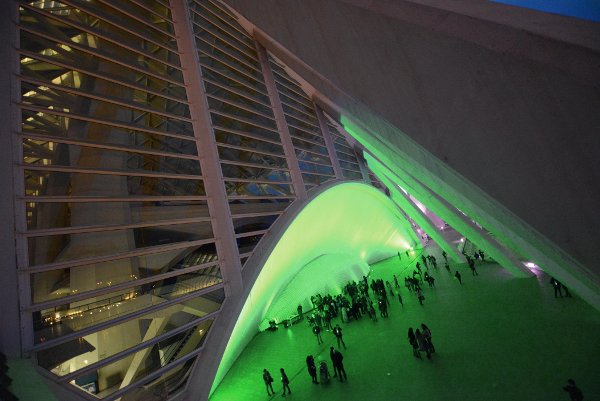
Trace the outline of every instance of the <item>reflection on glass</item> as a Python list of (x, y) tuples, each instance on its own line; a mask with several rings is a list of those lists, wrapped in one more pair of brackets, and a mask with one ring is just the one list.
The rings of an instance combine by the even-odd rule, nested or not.
[(117, 361), (96, 369), (92, 374), (86, 373), (75, 379), (71, 384), (80, 388), (86, 388), (88, 383), (93, 383), (95, 387), (94, 394), (101, 398), (107, 397), (116, 391), (143, 379), (148, 375), (174, 362), (201, 347), (214, 319), (209, 319), (188, 330), (176, 334), (152, 346), (144, 348)]
[(39, 343), (66, 335), (106, 321), (118, 317), (137, 312), (145, 308), (187, 295), (195, 291), (201, 290), (221, 283), (222, 279), (218, 266), (213, 265), (194, 272), (186, 273), (143, 285), (114, 292), (86, 300), (63, 304), (47, 309), (33, 313), (35, 343)]
[[(38, 364), (44, 368), (59, 376), (63, 376), (84, 368), (89, 364), (93, 364), (141, 343), (176, 330), (180, 327), (198, 320), (207, 315), (220, 309), (221, 303), (212, 300), (210, 294), (180, 303), (174, 304), (162, 309), (85, 336), (55, 346), (38, 352), (37, 357)], [(118, 307), (116, 303), (88, 312), (91, 313), (101, 314), (105, 311)], [(125, 300), (121, 303), (141, 301), (142, 296), (137, 296), (134, 301)], [(85, 318), (78, 315), (75, 320)]]
[(64, 269), (46, 271), (32, 274), (31, 278), (32, 298), (33, 304), (80, 294), (102, 288), (110, 287), (123, 283), (156, 276), (195, 266), (208, 264), (217, 260), (215, 243), (209, 243), (203, 245), (191, 247), (183, 247), (163, 252), (155, 252), (133, 257), (124, 258)]

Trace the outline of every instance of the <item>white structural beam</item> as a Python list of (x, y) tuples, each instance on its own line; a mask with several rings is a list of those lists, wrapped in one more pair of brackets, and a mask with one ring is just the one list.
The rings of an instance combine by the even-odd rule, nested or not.
[(404, 211), (451, 257), (454, 262), (459, 263), (466, 263), (465, 256), (440, 233), (435, 225), (410, 198), (407, 193), (404, 193), (387, 175), (385, 176), (377, 176), (390, 191), (392, 198), (400, 207)]
[(270, 67), (267, 52), (258, 42), (255, 42), (256, 48), (268, 93), (270, 98), (272, 107), (284, 152), (290, 172), (294, 192), (298, 198), (305, 199), (307, 195), (300, 169), (298, 160), (296, 156), (291, 136), (288, 128), (283, 109), (279, 96), (272, 71)]
[(449, 203), (441, 197), (433, 192), (422, 183), (398, 166), (394, 166), (394, 172), (373, 156), (369, 155), (370, 163), (377, 163), (379, 167), (387, 171), (389, 177), (395, 184), (400, 186), (408, 191), (437, 215), (442, 216), (458, 231), (467, 237), (476, 242), (488, 252), (491, 257), (516, 277), (530, 277), (534, 274), (525, 267), (521, 261), (507, 248), (489, 235), (489, 233), (479, 227), (467, 216), (461, 213)]
[(317, 105), (315, 103), (315, 112), (318, 119), (319, 124), (332, 164), (335, 174), (337, 179), (341, 180), (344, 179), (340, 164), (335, 148), (333, 140), (328, 128), (327, 121), (322, 109)]
[(219, 159), (217, 146), (211, 124), (209, 109), (203, 88), (202, 74), (196, 48), (193, 40), (194, 34), (185, 0), (170, 0), (173, 19), (173, 24), (178, 43), (188, 99), (190, 103), (190, 111), (198, 152), (206, 193), (208, 197), (208, 203), (219, 261), (227, 295), (238, 293), (242, 289), (241, 266), (234, 229), (223, 182), (223, 177)]

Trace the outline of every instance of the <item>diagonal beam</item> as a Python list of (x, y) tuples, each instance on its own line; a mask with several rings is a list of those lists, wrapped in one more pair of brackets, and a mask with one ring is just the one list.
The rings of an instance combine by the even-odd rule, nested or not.
[(435, 225), (410, 198), (409, 196), (399, 189), (398, 185), (386, 174), (378, 173), (379, 167), (384, 168), (382, 165), (375, 168), (369, 163), (373, 171), (382, 182), (390, 191), (393, 201), (397, 203), (401, 209), (405, 211), (456, 263), (466, 263), (466, 259), (462, 253), (458, 251), (458, 248), (454, 246), (438, 231)]
[(396, 186), (400, 186), (408, 190), (412, 193), (431, 210), (439, 216), (443, 216), (444, 220), (450, 223), (450, 225), (467, 237), (476, 240), (474, 241), (484, 247), (491, 257), (516, 277), (531, 277), (533, 275), (510, 250), (493, 238), (485, 231), (480, 228), (467, 216), (461, 213), (448, 202), (430, 189), (421, 182), (399, 166), (395, 166), (394, 172), (374, 156), (369, 153), (364, 153), (369, 165), (375, 165), (379, 168), (380, 172), (387, 172), (390, 176), (392, 181)]

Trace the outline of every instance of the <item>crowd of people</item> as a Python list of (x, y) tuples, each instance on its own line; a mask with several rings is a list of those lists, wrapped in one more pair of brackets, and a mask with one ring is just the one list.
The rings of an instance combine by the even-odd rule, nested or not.
[[(340, 324), (333, 324), (333, 320), (338, 318), (342, 324), (367, 318), (377, 322), (378, 317), (387, 318), (390, 299), (395, 297), (395, 290), (400, 306), (405, 307), (400, 291), (401, 287), (398, 276), (394, 274), (391, 282), (380, 279), (368, 279), (367, 275), (360, 280), (347, 282), (340, 294), (316, 294), (310, 297), (313, 308), (307, 315), (308, 324), (316, 338), (318, 345), (324, 344), (323, 332), (331, 332), (337, 341), (337, 349), (331, 346), (330, 351), (331, 366), (333, 367), (333, 376), (331, 376), (327, 362), (322, 359), (318, 364), (312, 354), (306, 357), (306, 364), (309, 375), (313, 384), (328, 383), (332, 377), (344, 382), (347, 378), (340, 349), (346, 347), (343, 337), (343, 330)], [(421, 255), (420, 262), (416, 260), (414, 272), (404, 278), (404, 287), (414, 296), (421, 306), (424, 305), (424, 296), (422, 287), (425, 281), (431, 290), (435, 288), (435, 278), (429, 269), (437, 270), (438, 262), (434, 255)], [(432, 339), (432, 332), (424, 322), (415, 329), (411, 326), (408, 330), (408, 341), (415, 358), (423, 359), (422, 353), (430, 360), (436, 352)], [(485, 252), (478, 250), (471, 255), (463, 253), (473, 276), (478, 276), (476, 262), (485, 262)], [(550, 282), (555, 291), (555, 296), (571, 296), (567, 288), (553, 277)], [(268, 395), (273, 395), (273, 378), (267, 369), (263, 370), (263, 378)], [(283, 396), (291, 394), (288, 378), (283, 368), (280, 368)], [(570, 395), (577, 394), (573, 400), (578, 400), (578, 390), (571, 379), (565, 389)], [(443, 250), (444, 266), (450, 275), (452, 273), (446, 252)], [(454, 273), (454, 277), (462, 286), (462, 276), (457, 268)], [(298, 305), (298, 315), (300, 320), (304, 319), (303, 307)], [(397, 254), (401, 261), (401, 253)]]

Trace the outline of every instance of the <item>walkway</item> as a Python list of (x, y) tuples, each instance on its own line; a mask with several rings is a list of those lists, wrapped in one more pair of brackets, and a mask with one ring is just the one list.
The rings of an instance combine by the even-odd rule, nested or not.
[[(458, 267), (464, 279), (462, 286), (445, 270), (438, 255), (439, 268), (431, 273), (436, 279), (436, 289), (423, 288), (426, 299), (423, 307), (405, 287), (401, 289), (404, 308), (393, 298), (388, 318), (373, 322), (366, 318), (342, 325), (347, 350), (342, 350), (348, 381), (343, 384), (335, 380), (326, 385), (311, 384), (304, 360), (308, 354), (326, 360), (331, 370), (328, 347), (337, 345), (331, 332), (324, 332), (325, 344), (319, 346), (306, 321), (285, 329), (257, 334), (212, 396), (210, 401), (239, 401), (268, 400), (261, 376), (263, 368), (267, 368), (275, 379), (274, 387), (278, 394), (270, 399), (282, 399), (278, 371), (283, 366), (290, 377), (293, 394), (287, 398), (298, 400), (349, 401), (389, 400), (428, 401), (469, 401), (570, 400), (561, 387), (572, 377), (583, 391), (586, 400), (600, 400), (600, 313), (577, 298), (554, 298), (548, 277), (542, 273), (532, 279), (515, 279), (494, 263), (478, 264), (479, 276), (474, 278), (466, 265)], [(437, 352), (431, 361), (415, 359), (407, 340), (408, 327), (416, 327), (423, 322), (430, 327)], [(392, 282), (392, 273), (404, 278), (411, 270), (404, 255), (402, 261), (392, 258), (372, 266), (372, 276)]]

